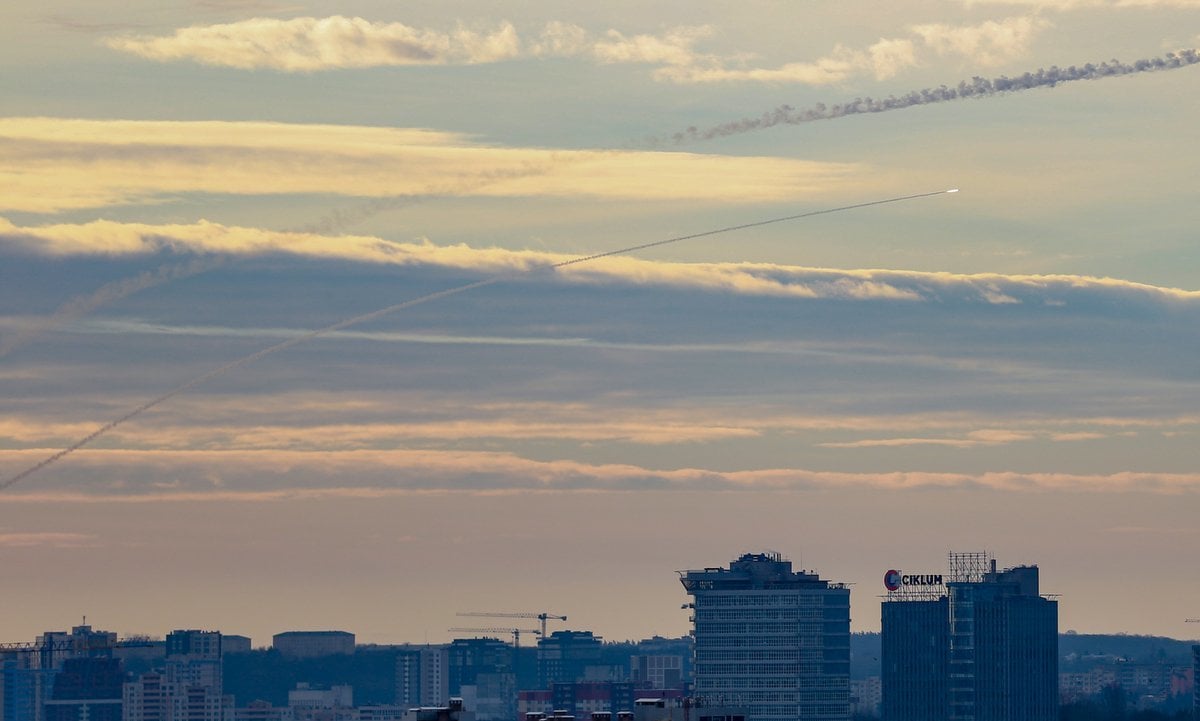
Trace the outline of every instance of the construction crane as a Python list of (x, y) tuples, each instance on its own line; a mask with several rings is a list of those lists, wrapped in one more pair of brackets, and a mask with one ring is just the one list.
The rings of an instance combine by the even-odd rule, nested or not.
[(155, 641), (139, 639), (130, 639), (109, 643), (101, 639), (67, 639), (43, 642), (6, 642), (0, 643), (0, 654), (51, 652), (60, 652), (67, 651), (81, 654), (98, 655), (96, 654), (108, 655), (113, 649), (151, 647), (162, 645), (162, 641)]
[(158, 646), (161, 642), (138, 639), (129, 639), (113, 642), (98, 636), (93, 637), (61, 639), (38, 642), (8, 642), (0, 643), (0, 660), (6, 658), (29, 658), (24, 654), (35, 655), (38, 668), (50, 668), (58, 665), (64, 658), (85, 656), (92, 657), (112, 657), (114, 650), (129, 648), (141, 648)]
[(566, 622), (567, 618), (565, 615), (558, 615), (545, 612), (506, 613), (486, 612), (460, 612), (455, 615), (462, 617), (514, 618), (517, 619), (536, 619), (541, 622), (540, 635), (542, 638), (546, 637), (547, 629), (547, 620), (552, 619)]
[(524, 629), (508, 627), (455, 627), (447, 630), (451, 632), (486, 633), (510, 633), (513, 637), (513, 643), (514, 649), (519, 649), (520, 645), (520, 635), (523, 633), (541, 636), (541, 632), (536, 629)]

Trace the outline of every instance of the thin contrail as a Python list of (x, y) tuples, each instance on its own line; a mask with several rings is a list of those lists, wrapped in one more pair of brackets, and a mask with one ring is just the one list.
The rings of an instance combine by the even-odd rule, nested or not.
[(76, 296), (63, 303), (50, 315), (30, 322), (12, 334), (0, 340), (0, 358), (33, 341), (43, 334), (63, 324), (84, 316), (102, 306), (141, 291), (176, 280), (182, 279), (215, 269), (228, 262), (227, 258), (219, 256), (198, 258), (179, 263), (167, 264), (131, 277), (107, 283), (89, 294)]
[[(782, 105), (758, 117), (722, 123), (706, 128), (692, 127), (669, 136), (669, 141), (676, 145), (745, 133), (781, 125), (792, 125), (844, 117), (851, 115), (882, 113), (911, 107), (1006, 94), (1054, 86), (1071, 82), (1177, 69), (1200, 63), (1200, 50), (1184, 49), (1164, 56), (1124, 63), (1117, 60), (1060, 68), (1056, 66), (1012, 77), (1002, 75), (991, 79), (976, 76), (953, 87), (943, 85), (879, 99), (868, 97), (829, 106), (822, 103), (803, 109)], [(660, 137), (652, 140), (662, 144), (668, 139)]]
[[(0, 483), (0, 492), (58, 461), (128, 421), (174, 397), (228, 372), (262, 358), (303, 342), (352, 326), (361, 324), (404, 309), (523, 276), (538, 271), (537, 269), (499, 275), (435, 292), (340, 321), (270, 346), (202, 374), (138, 406), (101, 426), (89, 434)], [(957, 192), (957, 188), (888, 198), (740, 224), (626, 247), (553, 263), (548, 269), (556, 269), (678, 242), (821, 215)]]

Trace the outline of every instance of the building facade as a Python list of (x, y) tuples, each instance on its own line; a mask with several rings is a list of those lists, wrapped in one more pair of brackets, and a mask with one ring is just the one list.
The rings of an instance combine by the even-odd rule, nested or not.
[(777, 554), (745, 554), (725, 567), (681, 572), (681, 581), (694, 602), (694, 694), (706, 704), (745, 708), (749, 721), (791, 721), (802, 720), (843, 721), (850, 718), (850, 609), (848, 588), (805, 571), (793, 571), (791, 563)]
[(949, 718), (949, 600), (944, 595), (936, 599), (900, 600), (891, 597), (881, 605), (882, 716), (889, 721), (944, 721)]
[(223, 694), (223, 674), (222, 637), (219, 631), (177, 630), (167, 635), (165, 643), (165, 668), (145, 673), (123, 686), (123, 721), (229, 721), (234, 718), (233, 698)]
[(64, 660), (62, 669), (55, 678), (50, 700), (46, 701), (45, 716), (46, 721), (122, 721), (122, 694), (125, 674), (120, 660), (101, 657), (85, 657)]
[(630, 665), (630, 678), (635, 685), (657, 689), (674, 688), (679, 687), (683, 682), (683, 657), (678, 655), (657, 655), (637, 655), (631, 656)]
[(884, 577), (889, 593), (882, 607), (883, 715), (885, 721), (1057, 721), (1059, 700), (1057, 602), (1040, 595), (1038, 567), (1022, 566), (997, 571), (994, 558), (981, 553), (951, 554), (949, 575), (908, 575), (892, 570)]
[(601, 639), (589, 631), (562, 630), (554, 632), (549, 636), (539, 640), (537, 654), (539, 687), (550, 688), (556, 683), (571, 683), (585, 678), (587, 667), (599, 664), (602, 656)]
[(1200, 721), (1200, 645), (1195, 645), (1192, 647), (1193, 657), (1193, 716), (1196, 721)]
[(349, 655), (355, 652), (355, 634), (343, 631), (330, 630), (332, 631), (289, 631), (273, 635), (273, 648), (285, 657), (292, 658), (311, 658), (330, 655)]
[(608, 712), (615, 714), (619, 712), (633, 710), (635, 698), (634, 685), (630, 682), (599, 682), (583, 681), (570, 683), (555, 683), (552, 689), (552, 701), (554, 710), (564, 710), (578, 718), (585, 718), (596, 712)]
[[(116, 639), (116, 633), (94, 630), (88, 624), (72, 627), (71, 632), (49, 631), (39, 635), (32, 644), (19, 644), (0, 655), (0, 721), (45, 721), (51, 708), (56, 707), (54, 714), (86, 713), (93, 707), (70, 703), (52, 704), (56, 680), (67, 662), (111, 655)], [(78, 701), (83, 699), (61, 699), (65, 701)], [(76, 678), (63, 682), (68, 685)], [(117, 707), (121, 703), (118, 692)], [(74, 705), (74, 709), (65, 708)]]

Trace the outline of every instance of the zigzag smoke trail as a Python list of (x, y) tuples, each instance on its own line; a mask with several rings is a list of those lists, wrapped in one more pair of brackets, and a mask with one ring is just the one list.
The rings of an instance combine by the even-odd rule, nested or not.
[(800, 219), (957, 192), (952, 189), (888, 198), (736, 225), (626, 247), (571, 259), (525, 271), (499, 275), (431, 293), (361, 315), (355, 316), (270, 346), (202, 374), (138, 406), (101, 426), (91, 433), (0, 483), (1, 492), (96, 440), (110, 431), (174, 397), (235, 369), (303, 342), (352, 326), (357, 325), (415, 306), (525, 276), (545, 269), (555, 270), (604, 258), (684, 241)]
[[(668, 136), (649, 137), (643, 145), (652, 149), (672, 144), (677, 146), (755, 131), (781, 125), (794, 125), (855, 115), (880, 113), (917, 106), (993, 96), (1058, 85), (1062, 83), (1176, 69), (1200, 63), (1200, 50), (1184, 49), (1161, 57), (1139, 60), (1127, 64), (1116, 60), (1061, 68), (1054, 66), (1013, 77), (1001, 76), (991, 79), (976, 77), (952, 87), (943, 85), (879, 99), (867, 97), (829, 106), (822, 103), (801, 110), (784, 104), (758, 117), (727, 122), (703, 129), (692, 127)], [(229, 258), (211, 258), (205, 261), (166, 265), (132, 278), (111, 283), (90, 294), (74, 297), (66, 302), (47, 318), (35, 322), (0, 344), (0, 358), (61, 324), (87, 314), (101, 306), (145, 289), (205, 272), (225, 264)], [(388, 210), (393, 210), (441, 196), (452, 196), (515, 178), (547, 174), (569, 160), (552, 158), (550, 162), (497, 171), (453, 186), (429, 187), (424, 194), (378, 198), (349, 209), (336, 210), (296, 231), (329, 234), (337, 233)]]
[[(704, 129), (693, 127), (669, 136), (669, 141), (676, 145), (735, 135), (782, 125), (794, 125), (855, 115), (879, 113), (919, 106), (1014, 93), (1039, 88), (1050, 88), (1064, 83), (1178, 69), (1200, 63), (1200, 50), (1184, 49), (1164, 56), (1124, 63), (1117, 60), (1060, 68), (1056, 66), (1012, 77), (1000, 76), (990, 79), (976, 76), (953, 87), (943, 85), (879, 99), (867, 97), (828, 106), (822, 103), (801, 110), (784, 104), (758, 117), (723, 123)], [(660, 144), (667, 139), (657, 138)]]

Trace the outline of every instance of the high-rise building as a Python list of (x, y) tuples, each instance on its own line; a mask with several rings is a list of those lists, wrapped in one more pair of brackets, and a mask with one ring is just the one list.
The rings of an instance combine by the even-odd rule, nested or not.
[(512, 673), (514, 662), (514, 649), (512, 645), (495, 638), (481, 637), (466, 639), (454, 639), (447, 647), (449, 687), (449, 696), (456, 697), (462, 695), (462, 686), (475, 685), (477, 675), (482, 674)]
[(407, 647), (397, 654), (395, 704), (406, 708), (419, 707), (436, 707), (445, 706), (450, 699), (449, 686), (448, 649), (444, 646)]
[(908, 574), (893, 570), (884, 575), (888, 596), (882, 607), (883, 714), (885, 721), (1054, 721), (1058, 715), (1057, 601), (1040, 596), (1038, 567), (1020, 566), (998, 571), (994, 559), (983, 553), (951, 553), (949, 574)]
[(32, 644), (24, 645), (5, 654), (6, 658), (0, 664), (0, 721), (46, 721), (47, 702), (51, 700), (55, 679), (68, 659), (110, 655), (116, 640), (116, 633), (93, 630), (88, 624), (72, 627), (70, 632), (49, 631), (39, 635)]
[(850, 717), (850, 679), (849, 664), (850, 620), (849, 589), (843, 584), (833, 583), (807, 571), (793, 571), (791, 562), (774, 553), (743, 555), (725, 568), (710, 568), (681, 572), (681, 582), (694, 600), (694, 694), (706, 704), (745, 707), (749, 721), (795, 721), (799, 720), (844, 721)]
[(62, 669), (55, 678), (50, 700), (45, 701), (45, 721), (122, 721), (122, 691), (125, 675), (120, 660), (101, 657), (83, 657), (64, 660)]
[(454, 639), (447, 649), (450, 697), (462, 697), (465, 707), (473, 713), (477, 721), (510, 721), (515, 718), (517, 684), (514, 666), (517, 659), (514, 646), (494, 638), (482, 637), (467, 639)]
[(30, 654), (19, 654), (13, 658), (0, 662), (0, 675), (2, 679), (0, 686), (0, 717), (5, 721), (43, 721), (44, 706), (43, 701), (52, 685), (56, 670), (52, 668), (40, 668)]
[(550, 688), (556, 683), (570, 683), (583, 679), (586, 674), (586, 667), (600, 663), (602, 653), (601, 644), (602, 639), (589, 631), (577, 631), (564, 630), (552, 632), (551, 636), (539, 639), (537, 656), (539, 685), (543, 688)]
[(181, 701), (174, 684), (167, 680), (165, 674), (155, 671), (151, 671), (142, 674), (134, 680), (124, 685), (123, 692), (123, 721), (174, 721), (178, 715), (177, 706)]
[(937, 598), (898, 598), (891, 595), (882, 605), (882, 716), (889, 721), (944, 721), (949, 718), (949, 600), (944, 594)]
[(233, 698), (223, 695), (222, 639), (219, 631), (177, 630), (168, 634), (165, 644), (166, 654), (164, 669), (145, 673), (124, 687), (124, 721), (228, 721), (233, 718)]
[(210, 688), (215, 696), (221, 696), (223, 687), (223, 650), (222, 633), (215, 631), (187, 630), (175, 630), (166, 636), (166, 669), (168, 679), (184, 687), (204, 686)]

